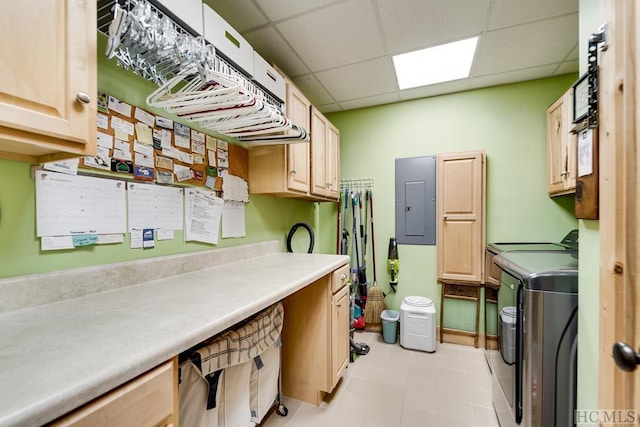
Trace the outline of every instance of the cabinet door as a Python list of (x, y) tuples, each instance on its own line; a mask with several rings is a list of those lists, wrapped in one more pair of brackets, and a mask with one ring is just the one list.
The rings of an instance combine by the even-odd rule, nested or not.
[(327, 131), (328, 130), (327, 152), (328, 180), (329, 183), (328, 188), (328, 196), (332, 198), (338, 199), (339, 195), (340, 167), (340, 135), (338, 130), (328, 121)]
[(547, 111), (546, 137), (547, 141), (547, 190), (550, 195), (565, 194), (569, 193), (575, 190), (576, 163), (576, 157), (577, 149), (575, 136), (569, 134), (572, 100), (571, 95), (571, 91), (568, 91), (551, 105)]
[[(0, 26), (5, 37), (0, 49), (4, 64), (0, 69), (0, 151), (4, 157), (18, 158), (22, 154), (24, 160), (32, 160), (45, 155), (61, 152), (82, 154), (95, 152), (96, 105), (96, 1), (58, 0), (53, 1), (25, 0), (20, 2), (4, 1), (0, 6)], [(79, 99), (90, 99), (86, 105)]]
[(327, 162), (328, 164), (327, 153), (328, 144), (327, 137), (327, 120), (316, 110), (312, 108), (311, 139), (311, 192), (314, 194), (324, 196), (328, 195), (328, 189), (329, 181), (327, 173)]
[(474, 283), (482, 283), (483, 273), (485, 192), (484, 187), (484, 152), (475, 152), (437, 155), (437, 237), (438, 279)]
[[(305, 192), (309, 192), (309, 182), (310, 174), (309, 169), (310, 163), (310, 155), (309, 144), (304, 142), (287, 144), (287, 179), (288, 189)], [(287, 116), (296, 124), (305, 127), (309, 132), (310, 120), (310, 109), (311, 105), (304, 95), (293, 85), (287, 82)]]
[(348, 363), (349, 357), (349, 335), (350, 321), (349, 317), (350, 313), (349, 306), (349, 286), (344, 286), (340, 291), (333, 295), (332, 300), (332, 332), (331, 355), (331, 380), (330, 382), (332, 390), (337, 383)]

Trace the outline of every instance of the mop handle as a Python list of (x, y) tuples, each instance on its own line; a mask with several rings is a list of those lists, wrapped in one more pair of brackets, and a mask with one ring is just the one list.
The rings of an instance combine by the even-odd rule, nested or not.
[(371, 233), (372, 251), (373, 269), (374, 283), (377, 283), (376, 268), (375, 248), (374, 225), (373, 202), (373, 194), (371, 190), (369, 192), (370, 211), (371, 221)]

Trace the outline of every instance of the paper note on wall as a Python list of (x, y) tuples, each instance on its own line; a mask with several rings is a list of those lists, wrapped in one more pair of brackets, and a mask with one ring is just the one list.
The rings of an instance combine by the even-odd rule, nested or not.
[(241, 202), (225, 201), (222, 216), (222, 238), (233, 238), (246, 236), (245, 223), (245, 208), (244, 203)]
[(83, 176), (75, 176), (45, 171), (36, 171), (35, 177), (36, 185), (36, 214), (37, 236), (62, 236), (92, 233), (103, 234), (124, 233), (126, 229), (126, 196), (125, 183), (117, 180), (96, 178)]
[(185, 236), (185, 241), (198, 241), (213, 244), (218, 244), (218, 238), (222, 211), (224, 203), (223, 199), (216, 197), (214, 192), (187, 189), (185, 197), (185, 213), (186, 217)]
[(236, 201), (243, 202), (249, 202), (248, 183), (244, 179), (230, 174), (225, 176), (223, 180), (223, 196), (224, 200)]
[(128, 207), (128, 230), (150, 228), (172, 230), (183, 230), (183, 190), (180, 188), (159, 186), (151, 184), (130, 183), (127, 193)]

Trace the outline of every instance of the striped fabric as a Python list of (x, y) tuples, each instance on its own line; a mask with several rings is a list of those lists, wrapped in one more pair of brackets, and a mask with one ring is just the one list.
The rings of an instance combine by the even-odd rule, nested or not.
[(261, 312), (252, 320), (240, 327), (229, 331), (218, 337), (213, 338), (211, 342), (204, 347), (195, 351), (191, 358), (194, 365), (203, 377), (222, 369), (250, 361), (262, 353), (279, 340), (284, 318), (284, 311), (282, 303), (278, 303)]

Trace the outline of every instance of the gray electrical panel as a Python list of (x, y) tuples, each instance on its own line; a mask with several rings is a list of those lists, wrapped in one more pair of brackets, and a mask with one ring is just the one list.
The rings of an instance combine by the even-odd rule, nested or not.
[(425, 156), (423, 157), (403, 158), (395, 160), (395, 193), (396, 197), (395, 222), (395, 236), (399, 244), (430, 245), (436, 245), (436, 224), (435, 220), (436, 210), (436, 156)]

